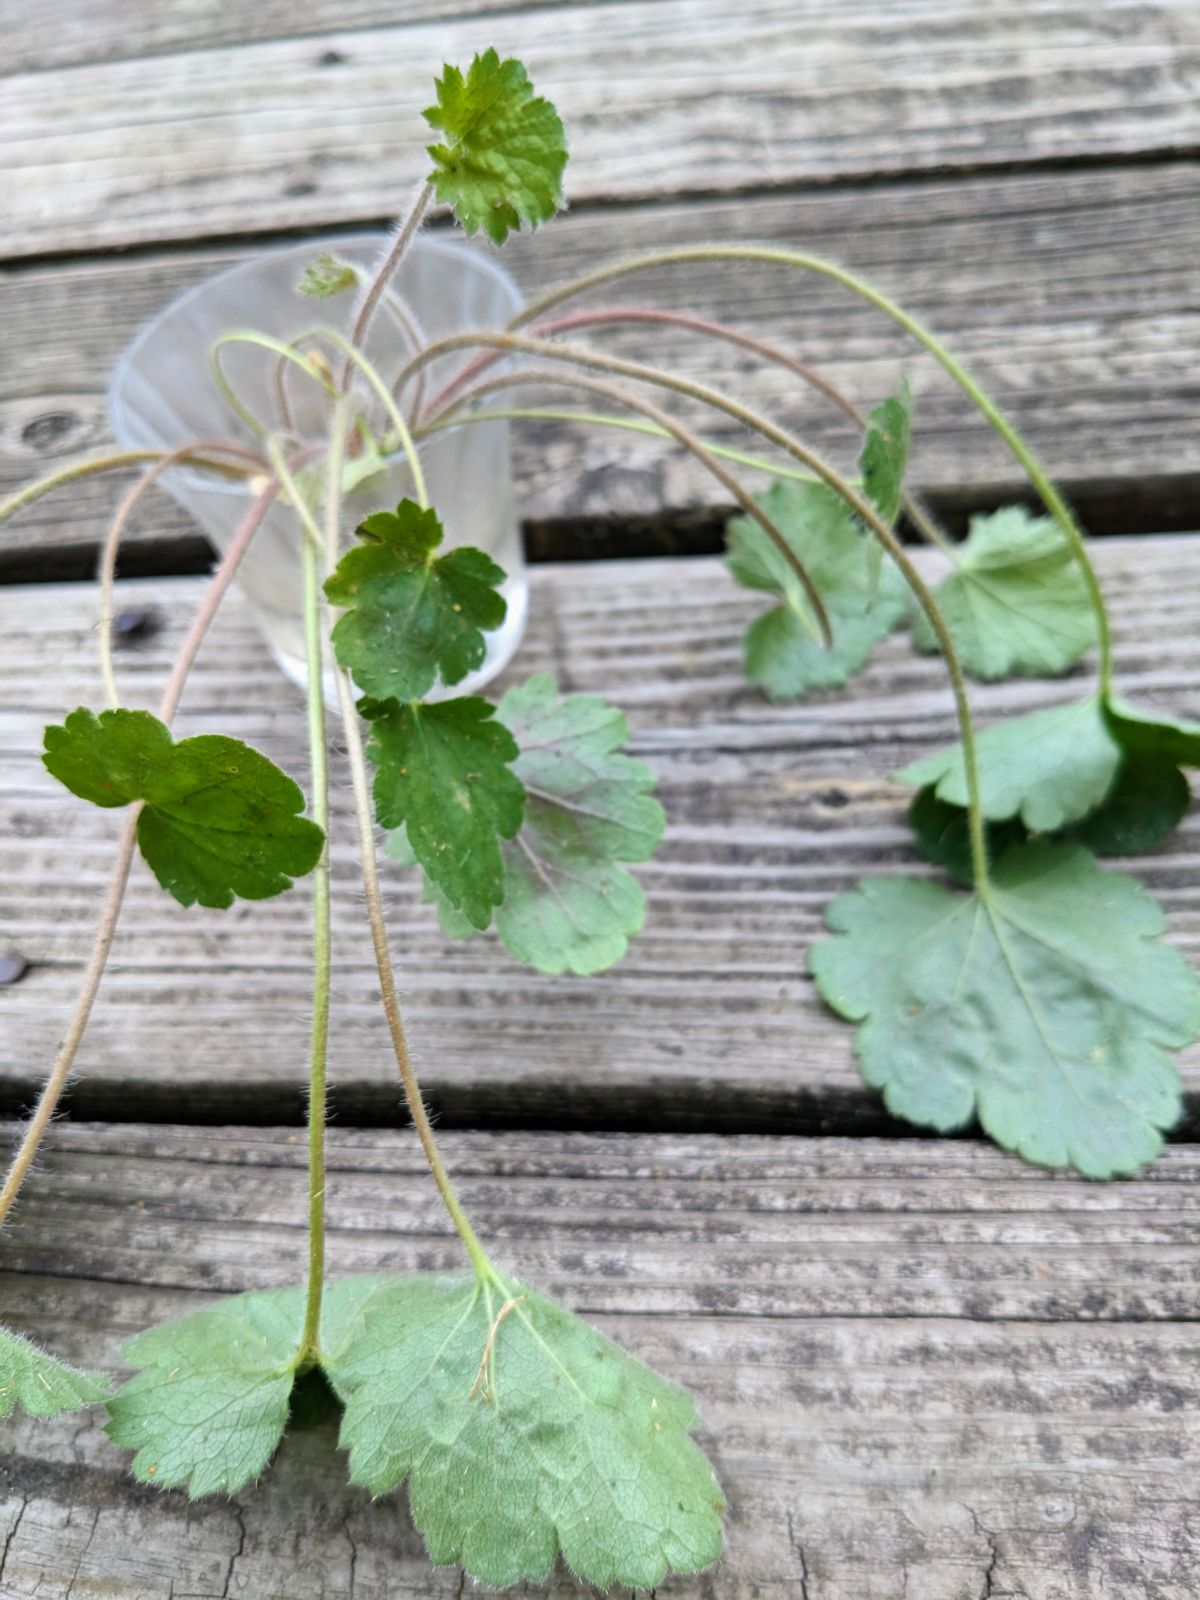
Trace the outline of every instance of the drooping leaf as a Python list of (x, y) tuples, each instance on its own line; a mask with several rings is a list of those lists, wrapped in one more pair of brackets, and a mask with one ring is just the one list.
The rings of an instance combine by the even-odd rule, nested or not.
[[(1089, 699), (1000, 722), (978, 734), (976, 742), (983, 810), (988, 820), (1001, 821), (1017, 816), (1032, 832), (1054, 832), (1096, 810), (1114, 783), (1121, 760), (1121, 749), (1110, 733), (1097, 699)], [(967, 804), (967, 786), (961, 746), (957, 744), (905, 768), (895, 775), (899, 780), (921, 786), (932, 785), (939, 799), (961, 807)]]
[(1200, 984), (1182, 955), (1159, 941), (1166, 924), (1159, 908), (1133, 879), (1101, 869), (1080, 846), (1032, 844), (1011, 849), (996, 866), (988, 896), (955, 894), (929, 882), (874, 878), (832, 903), (826, 920), (838, 936), (814, 948), (811, 967), (824, 998), (839, 1014), (863, 1024), (857, 1044), (862, 1073), (895, 1115), (942, 1132), (965, 1126), (975, 1116), (995, 1142), (1042, 1166), (1071, 1166), (1094, 1178), (1129, 1172), (1156, 1155), (1182, 1104), (1178, 1077), (1168, 1052), (1189, 1042), (1200, 1028)]
[(73, 794), (110, 809), (144, 800), (137, 827), (139, 848), (161, 884), (182, 904), (227, 908), (235, 898), (264, 899), (281, 893), (316, 864), (323, 846), (323, 830), (300, 814), (305, 800), (298, 786), (263, 755), (236, 739), (207, 734), (175, 742), (166, 726), (148, 712), (119, 709), (96, 714), (80, 707), (59, 724), (46, 727), (44, 764)]
[(1109, 700), (1105, 709), (1106, 719), (1113, 734), (1129, 758), (1139, 761), (1170, 762), (1182, 767), (1200, 767), (1200, 725), (1181, 721), (1162, 714), (1146, 715), (1135, 706), (1114, 697)]
[(791, 567), (761, 526), (748, 516), (733, 519), (728, 528), (729, 570), (742, 585), (778, 595), (783, 603), (751, 624), (743, 640), (747, 676), (776, 700), (798, 697), (810, 688), (840, 686), (865, 664), (874, 646), (896, 626), (905, 611), (904, 586), (899, 574), (889, 565), (872, 596), (868, 544), (863, 529), (843, 500), (827, 485), (776, 483), (759, 500), (809, 573), (828, 611), (833, 633), (832, 649), (822, 647), (809, 603)]
[(1071, 836), (1100, 856), (1125, 856), (1143, 853), (1157, 847), (1181, 821), (1190, 804), (1190, 788), (1185, 774), (1169, 761), (1126, 759), (1120, 767), (1114, 784), (1098, 808), (1068, 830)]
[[(115, 1443), (136, 1452), (131, 1468), (138, 1480), (168, 1487), (184, 1484), (192, 1498), (219, 1492), (231, 1495), (262, 1472), (276, 1449), (288, 1421), (305, 1310), (305, 1286), (297, 1285), (278, 1290), (232, 1296), (211, 1308), (153, 1327), (125, 1343), (122, 1356), (139, 1371), (108, 1402), (110, 1420), (106, 1430)], [(366, 1302), (384, 1279), (363, 1277), (325, 1285), (320, 1325), (321, 1358), (341, 1348)]]
[(426, 704), (403, 704), (394, 700), (360, 702), (360, 710), (373, 721), (368, 754), (377, 769), (374, 787), (377, 821), (385, 830), (405, 826), (416, 859), (449, 902), (477, 928), (486, 927), (503, 896), (502, 840), (512, 838), (521, 826), (526, 792), (511, 767), (519, 752), (515, 741), (487, 701), (476, 696)]
[(54, 1358), (27, 1339), (0, 1326), (0, 1419), (10, 1417), (18, 1406), (32, 1417), (49, 1418), (102, 1401), (108, 1393), (108, 1383), (102, 1375), (77, 1369)]
[(859, 467), (864, 493), (887, 524), (893, 527), (899, 516), (903, 499), (903, 482), (911, 446), (912, 395), (907, 380), (902, 379), (898, 393), (877, 404), (868, 414), (868, 426), (859, 459)]
[[(642, 927), (645, 901), (639, 884), (621, 863), (647, 860), (663, 835), (663, 808), (648, 794), (655, 780), (648, 767), (618, 752), (628, 735), (624, 716), (595, 695), (559, 696), (551, 676), (540, 674), (506, 692), (495, 713), (516, 738), (520, 753), (512, 768), (527, 790), (524, 820), (517, 835), (503, 844), (503, 898), (494, 915), (497, 931), (512, 955), (544, 972), (590, 974), (611, 966), (624, 955), (629, 938)], [(444, 932), (462, 938), (478, 931), (434, 890)], [(411, 860), (407, 837), (401, 832), (390, 836), (386, 850), (400, 861)]]
[(309, 298), (326, 299), (334, 297), (357, 286), (359, 282), (359, 273), (355, 267), (330, 252), (321, 252), (305, 269), (296, 287), (299, 294)]
[(498, 245), (524, 222), (532, 227), (549, 220), (562, 205), (561, 180), (567, 157), (566, 132), (551, 102), (535, 94), (523, 64), (514, 58), (501, 61), (493, 48), (474, 58), (466, 74), (447, 64), (437, 84), (437, 103), (423, 113), (430, 125), (444, 134), (445, 142), (427, 147), (434, 164), (430, 178), (438, 199), (451, 205), (458, 220), (469, 235), (481, 229)]
[(546, 1577), (559, 1551), (576, 1574), (595, 1585), (653, 1589), (670, 1569), (691, 1573), (711, 1565), (721, 1553), (723, 1498), (710, 1466), (689, 1435), (695, 1411), (687, 1393), (657, 1376), (563, 1308), (521, 1284), (481, 1283), (473, 1276), (399, 1278), (372, 1298), (352, 1337), (325, 1370), (346, 1406), (341, 1441), (350, 1452), (351, 1479), (379, 1495), (408, 1479), (412, 1516), (436, 1565), (461, 1561), (468, 1575), (494, 1588)]
[(443, 528), (435, 512), (404, 499), (394, 512), (379, 512), (368, 517), (357, 530), (363, 542), (346, 552), (324, 589), (332, 604), (348, 608), (331, 631), (336, 657), (365, 693), (382, 699), (415, 700), (422, 698), (439, 677), (450, 686), (484, 663), (487, 645), (482, 632), (500, 626), (507, 608), (497, 590), (505, 576), (501, 568), (479, 549), (459, 547), (438, 558), (434, 553), (443, 540)]
[[(969, 536), (956, 554), (956, 570), (939, 585), (935, 594), (965, 670), (986, 681), (1019, 673), (1048, 675), (1062, 672), (1081, 657), (1096, 640), (1096, 625), (1084, 577), (1057, 525), (1050, 518), (1031, 518), (1022, 508), (1014, 507), (971, 520)], [(919, 648), (930, 652), (938, 647), (928, 620), (922, 613), (914, 622), (914, 639)]]

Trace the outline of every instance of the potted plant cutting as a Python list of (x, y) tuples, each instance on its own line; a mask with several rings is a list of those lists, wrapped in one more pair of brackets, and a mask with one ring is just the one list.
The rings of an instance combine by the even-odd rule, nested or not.
[[(1200, 730), (1133, 708), (1117, 697), (1107, 608), (1075, 519), (1026, 444), (932, 332), (846, 269), (799, 251), (713, 244), (607, 264), (524, 307), (494, 267), (467, 263), (419, 231), (433, 202), (495, 243), (556, 213), (567, 154), (561, 121), (518, 63), (488, 51), (437, 80), (429, 174), (390, 239), (276, 254), (192, 295), (146, 333), (117, 376), (113, 410), (124, 448), (73, 465), (12, 498), (0, 518), (89, 472), (145, 463), (113, 519), (100, 564), (101, 668), (109, 709), (77, 708), (45, 731), (45, 766), (79, 798), (126, 815), (77, 1010), (0, 1192), (0, 1224), (11, 1209), (65, 1088), (100, 984), (135, 853), (183, 906), (268, 898), (312, 878), (314, 972), (309, 1105), (309, 1272), (303, 1285), (241, 1296), (138, 1335), (124, 1350), (134, 1374), (118, 1390), (0, 1329), (0, 1414), (106, 1403), (113, 1442), (131, 1450), (136, 1478), (197, 1495), (234, 1492), (267, 1468), (299, 1384), (319, 1370), (339, 1399), (351, 1480), (381, 1494), (404, 1484), (431, 1557), (496, 1587), (544, 1577), (558, 1556), (590, 1583), (652, 1589), (668, 1571), (699, 1572), (720, 1556), (724, 1499), (694, 1438), (691, 1399), (492, 1260), (458, 1199), (420, 1095), (391, 969), (376, 848), (421, 872), (448, 936), (495, 929), (511, 954), (547, 973), (596, 973), (621, 958), (645, 911), (630, 865), (649, 858), (664, 828), (648, 769), (622, 752), (624, 718), (595, 695), (562, 696), (544, 675), (510, 689), (496, 705), (474, 692), (516, 649), (525, 597), (506, 470), (509, 423), (582, 413), (527, 402), (528, 391), (573, 389), (598, 425), (635, 425), (691, 452), (741, 510), (729, 533), (731, 575), (771, 601), (744, 641), (748, 677), (780, 700), (846, 681), (917, 601), (916, 643), (942, 652), (960, 725), (958, 745), (908, 769), (916, 845), (962, 887), (920, 878), (873, 879), (834, 903), (811, 965), (828, 1003), (858, 1023), (861, 1067), (897, 1115), (947, 1131), (978, 1119), (992, 1138), (1029, 1159), (1107, 1177), (1151, 1159), (1180, 1109), (1170, 1052), (1200, 1030), (1198, 984), (1141, 886), (1095, 861), (1156, 843), (1188, 804), (1182, 767), (1200, 764)], [(768, 262), (834, 279), (907, 330), (978, 405), (1026, 471), (1047, 515), (1004, 512), (977, 524), (935, 593), (896, 531), (900, 518), (943, 546), (946, 538), (903, 486), (912, 436), (906, 387), (867, 414), (789, 353), (696, 313), (577, 301), (638, 272), (710, 259)], [(327, 699), (349, 759), (367, 919), (396, 1064), (418, 1138), (466, 1260), (463, 1273), (326, 1280), (324, 1134), (331, 973)], [(198, 515), (223, 552), (155, 715), (123, 707), (112, 657), (114, 583), (122, 534), (149, 486), (161, 478)], [(169, 725), (213, 614), (240, 574), (280, 663), (306, 687), (312, 794), (250, 747), (217, 732), (175, 741)], [(818, 388), (863, 427), (857, 474), (844, 475), (783, 425), (684, 375), (616, 356), (573, 336), (633, 322), (731, 342)], [(1097, 689), (1063, 709), (974, 731), (966, 677), (1062, 671), (1097, 645)], [(775, 450), (771, 457), (710, 442), (671, 410), (672, 395), (713, 408)], [(778, 481), (754, 496), (742, 474), (767, 467)], [(193, 348), (210, 361), (211, 389), (197, 385)]]

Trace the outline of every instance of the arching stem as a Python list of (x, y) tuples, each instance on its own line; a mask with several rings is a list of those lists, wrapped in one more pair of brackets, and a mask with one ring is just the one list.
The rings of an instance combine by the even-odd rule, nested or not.
[(1035, 454), (984, 389), (928, 328), (881, 291), (851, 271), (821, 257), (781, 248), (744, 245), (704, 245), (679, 247), (640, 255), (585, 274), (526, 305), (508, 325), (514, 330), (542, 317), (551, 309), (580, 294), (633, 273), (669, 265), (698, 262), (751, 261), (787, 266), (821, 275), (842, 285), (890, 318), (922, 345), (971, 399), (1005, 443), (1063, 533), (1084, 577), (1097, 625), (1100, 686), (1105, 697), (1112, 691), (1113, 673), (1111, 630), (1102, 589), (1078, 525)]
[[(112, 946), (133, 855), (140, 806), (132, 806), (125, 821), (92, 951), (77, 1004), (65, 1037), (0, 1192), (0, 1225), (5, 1219), (25, 1179), (56, 1110), (85, 1031)], [(159, 707), (158, 716), (165, 723), (171, 723), (185, 683), (201, 643), (253, 537), (276, 496), (279, 485), (274, 481), (254, 500), (214, 574), (208, 590), (180, 650)]]
[[(169, 452), (158, 449), (132, 449), (108, 452), (78, 460), (26, 486), (0, 503), (0, 525), (21, 510), (57, 489), (84, 478), (131, 466), (160, 462)], [(225, 476), (243, 478), (252, 474), (216, 461), (197, 458), (192, 464)], [(254, 462), (256, 470), (261, 470), (265, 462), (251, 450), (246, 455)], [(230, 453), (241, 453), (240, 446), (222, 445)]]

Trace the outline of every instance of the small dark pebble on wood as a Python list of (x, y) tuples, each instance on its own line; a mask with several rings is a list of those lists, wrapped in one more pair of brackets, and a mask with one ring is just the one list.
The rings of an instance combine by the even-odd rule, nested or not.
[(148, 637), (157, 631), (159, 622), (156, 612), (151, 608), (130, 607), (122, 609), (114, 615), (112, 625), (113, 633), (116, 638), (124, 640)]
[(16, 952), (9, 952), (0, 956), (0, 986), (6, 986), (18, 982), (28, 969), (28, 962), (22, 955)]

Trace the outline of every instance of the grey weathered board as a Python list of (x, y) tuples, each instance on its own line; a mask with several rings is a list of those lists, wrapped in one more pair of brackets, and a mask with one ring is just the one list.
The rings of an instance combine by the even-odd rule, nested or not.
[[(1096, 525), (1107, 532), (1184, 527), (1198, 515), (1200, 477), (1195, 458), (1200, 340), (1192, 242), (1200, 232), (1200, 196), (1191, 165), (879, 186), (866, 190), (572, 214), (505, 248), (504, 259), (530, 294), (567, 279), (603, 256), (720, 238), (806, 248), (854, 265), (931, 322), (995, 392), (1059, 478), (1071, 482)], [(104, 396), (113, 364), (139, 327), (175, 294), (244, 255), (235, 246), (0, 272), (0, 493), (9, 492), (108, 439)], [(777, 267), (692, 266), (610, 287), (601, 303), (646, 302), (707, 310), (811, 359), (865, 406), (882, 397), (905, 371), (917, 394), (916, 485), (967, 503), (993, 500), (1020, 476), (1008, 453), (962, 396), (894, 326), (833, 284)], [(521, 514), (528, 522), (569, 521), (553, 538), (556, 549), (588, 548), (586, 518), (658, 517), (664, 508), (725, 503), (728, 497), (689, 457), (627, 434), (522, 423), (518, 432), (517, 479)], [(671, 364), (779, 416), (845, 463), (857, 448), (845, 421), (777, 370), (758, 370), (746, 354), (679, 335), (612, 330), (591, 340), (624, 355)], [(0, 532), (0, 573), (53, 576), (65, 563), (82, 576), (124, 481), (96, 478), (32, 507)], [(164, 498), (155, 498), (133, 531), (140, 558), (171, 571), (175, 540), (197, 540), (197, 529)], [(727, 442), (753, 442), (710, 413), (703, 431)], [(554, 391), (549, 404), (578, 405), (569, 391)]]
[(1077, 0), (1015, 8), (1001, 3), (888, 6), (760, 0), (728, 8), (699, 0), (632, 0), (617, 7), (576, 5), (257, 43), (13, 74), (4, 79), (0, 134), (5, 152), (5, 252), (22, 256), (391, 216), (426, 165), (418, 111), (428, 103), (431, 74), (487, 43), (525, 58), (535, 82), (554, 99), (572, 133), (572, 193), (578, 201), (644, 199), (1026, 163), (1188, 153), (1200, 143), (1200, 18), (1191, 0), (1095, 7)]
[[(874, 1141), (474, 1134), (445, 1139), (464, 1197), (502, 1264), (556, 1294), (648, 1362), (683, 1378), (698, 1396), (702, 1433), (731, 1503), (726, 1559), (710, 1577), (668, 1580), (658, 1593), (691, 1600), (1192, 1600), (1200, 1564), (1200, 1393), (1194, 1241), (1200, 1192), (1195, 1148), (1174, 1148), (1136, 1182), (1099, 1186), (1036, 1172), (981, 1146)], [(179, 1493), (136, 1488), (96, 1416), (0, 1424), (0, 1591), (7, 1600), (389, 1600), (470, 1593), (457, 1569), (429, 1571), (401, 1494), (374, 1501), (348, 1487), (332, 1424), (290, 1435), (262, 1482), (232, 1498), (188, 1505)], [(0, 1251), (0, 1315), (39, 1332), (64, 1356), (118, 1366), (118, 1343), (147, 1322), (199, 1308), (218, 1293), (284, 1284), (304, 1274), (303, 1136), (291, 1130), (104, 1127), (60, 1126)], [(333, 1273), (451, 1269), (460, 1263), (410, 1134), (335, 1131), (330, 1139), (330, 1254)], [(529, 1595), (579, 1593), (566, 1577)]]
[[(931, 872), (913, 855), (903, 813), (910, 792), (887, 778), (897, 766), (952, 739), (954, 729), (942, 666), (896, 635), (852, 686), (775, 706), (742, 680), (739, 636), (762, 602), (735, 586), (714, 559), (536, 568), (528, 635), (505, 681), (548, 669), (566, 690), (600, 692), (629, 712), (634, 750), (652, 765), (671, 822), (658, 858), (637, 871), (648, 889), (648, 925), (618, 969), (590, 978), (549, 978), (520, 968), (490, 936), (461, 944), (444, 939), (412, 873), (389, 867), (386, 887), (395, 964), (420, 1065), (436, 1105), (456, 1120), (626, 1125), (656, 1118), (694, 1127), (862, 1125), (882, 1114), (854, 1068), (851, 1029), (827, 1013), (805, 971), (828, 901), (867, 872)], [(84, 1108), (198, 1115), (269, 1120), (299, 1114), (307, 1055), (310, 937), (304, 890), (223, 913), (177, 907), (139, 865), (101, 996), (78, 1062)], [(39, 760), (42, 724), (101, 697), (95, 663), (95, 592), (81, 585), (0, 589), (1, 930), (33, 965), (20, 983), (0, 992), (0, 1081), (8, 1098), (32, 1093), (66, 1023), (86, 956), (119, 820), (73, 799), (46, 775)], [(1095, 554), (1113, 598), (1123, 690), (1176, 713), (1198, 717), (1200, 541), (1153, 538), (1102, 543)], [(335, 975), (332, 1070), (336, 1103), (356, 1117), (398, 1116), (398, 1095), (359, 898), (346, 790), (334, 791)], [(219, 619), (185, 696), (181, 732), (220, 731), (250, 740), (303, 778), (305, 737), (300, 693), (281, 678), (236, 597)], [(129, 703), (152, 705), (202, 580), (145, 580), (124, 586), (124, 602), (154, 604), (165, 628), (122, 652), (119, 671)], [(1200, 821), (1194, 813), (1166, 843), (1134, 866), (1168, 911), (1171, 939), (1200, 955), (1200, 904), (1195, 883)], [(1082, 668), (1065, 681), (1017, 681), (975, 690), (980, 720), (1063, 701), (1087, 690)], [(1200, 1045), (1181, 1056), (1187, 1085), (1200, 1090)]]

